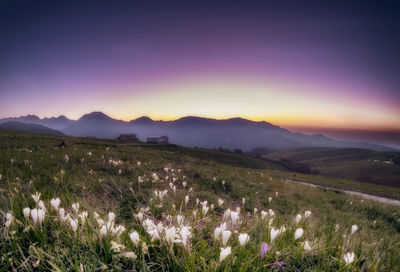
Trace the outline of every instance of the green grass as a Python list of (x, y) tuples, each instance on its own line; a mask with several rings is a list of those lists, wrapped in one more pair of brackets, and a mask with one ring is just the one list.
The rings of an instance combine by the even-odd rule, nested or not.
[(308, 148), (299, 148), (282, 150), (265, 155), (264, 157), (269, 159), (278, 160), (281, 158), (286, 158), (298, 163), (306, 164), (310, 167), (312, 171), (316, 171), (321, 175), (354, 180), (382, 185), (400, 187), (400, 166), (399, 164), (400, 152), (379, 152), (365, 149), (351, 148), (310, 147)]
[[(200, 149), (191, 149), (171, 146), (127, 145), (112, 141), (0, 132), (0, 219), (0, 271), (15, 270), (30, 271), (127, 271), (271, 271), (284, 264), (283, 271), (400, 271), (400, 208), (363, 200), (335, 191), (312, 188), (299, 184), (284, 182), (285, 178), (296, 173), (288, 172), (274, 164), (243, 156)], [(172, 245), (163, 239), (166, 230), (160, 231), (161, 239), (152, 241), (151, 236), (135, 214), (144, 209), (144, 217), (168, 227), (178, 227), (176, 215), (185, 215), (184, 225), (191, 227), (191, 236), (186, 247), (177, 242)], [(221, 242), (213, 239), (214, 229), (222, 223), (224, 210), (240, 208), (240, 223), (231, 227), (231, 220), (225, 220), (232, 233), (226, 245), (231, 247), (232, 253), (220, 263), (219, 258)], [(79, 202), (80, 206), (79, 212), (88, 211), (88, 216), (84, 223), (80, 218), (76, 233), (71, 229), (70, 221), (62, 221), (48, 201), (59, 196), (62, 206), (73, 220), (78, 216), (71, 207), (72, 203)], [(37, 205), (31, 195), (39, 191), (47, 211), (43, 224), (34, 224), (31, 218), (25, 219), (22, 211), (26, 207), (33, 208)], [(95, 212), (106, 222), (110, 211), (116, 214), (114, 225), (123, 225), (126, 230), (119, 234), (100, 235), (101, 224), (97, 222)], [(244, 246), (239, 246), (237, 233), (248, 233), (251, 240)], [(354, 252), (356, 257), (353, 263), (346, 265), (342, 258), (346, 252)], [(283, 226), (287, 229), (271, 243), (271, 228), (279, 229)], [(196, 199), (208, 202), (209, 212), (201, 217), (201, 204), (196, 205)], [(138, 231), (141, 242), (136, 247), (128, 236), (132, 231)], [(270, 247), (264, 259), (260, 261), (260, 246), (265, 241)], [(308, 210), (313, 214), (296, 224), (294, 218)], [(168, 190), (167, 195), (161, 200), (155, 197), (154, 190)], [(295, 242), (294, 231), (300, 227), (304, 229), (304, 235)], [(13, 219), (9, 228), (5, 226), (7, 212), (12, 212)], [(312, 181), (325, 183), (327, 178), (309, 175)], [(276, 212), (274, 217), (269, 215), (262, 219), (260, 210)], [(114, 242), (125, 247), (118, 252), (111, 246)], [(305, 251), (302, 244), (308, 240), (312, 250)], [(63, 139), (67, 141), (67, 148), (61, 148), (57, 146)], [(122, 256), (127, 252), (134, 252), (136, 259)], [(354, 223), (359, 229), (351, 235), (349, 231)], [(154, 182), (152, 176), (155, 172), (160, 179)], [(221, 208), (218, 204), (218, 199), (225, 200)], [(171, 189), (169, 183), (176, 186), (176, 193)], [(144, 178), (143, 184), (138, 182), (139, 176)], [(185, 204), (185, 195), (189, 195), (189, 202)], [(111, 160), (121, 162), (113, 166)], [(164, 171), (165, 166), (175, 171)], [(183, 180), (187, 182), (186, 188), (182, 184)], [(350, 186), (352, 181), (347, 181), (346, 186)], [(259, 211), (254, 214), (254, 207)]]
[(375, 184), (340, 178), (336, 178), (319, 175), (313, 175), (291, 172), (282, 171), (278, 171), (273, 174), (278, 178), (284, 179), (288, 178), (298, 180), (316, 185), (330, 187), (342, 190), (356, 191), (357, 192), (384, 197), (392, 199), (400, 200), (400, 188), (382, 185)]

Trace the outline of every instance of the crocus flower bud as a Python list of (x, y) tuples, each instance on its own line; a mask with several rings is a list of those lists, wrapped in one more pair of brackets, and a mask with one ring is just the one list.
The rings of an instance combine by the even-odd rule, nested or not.
[(267, 243), (263, 242), (261, 245), (260, 250), (260, 259), (262, 260), (264, 259), (266, 254), (269, 249), (269, 245)]

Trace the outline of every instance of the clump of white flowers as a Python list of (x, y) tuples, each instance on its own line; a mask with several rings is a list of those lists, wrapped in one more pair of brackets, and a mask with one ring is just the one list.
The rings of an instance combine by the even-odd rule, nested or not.
[[(35, 203), (33, 208), (28, 207), (22, 208), (22, 215), (14, 217), (12, 213), (8, 212), (5, 217), (5, 229), (13, 228), (20, 221), (27, 225), (26, 230), (32, 228), (36, 231), (42, 231), (48, 226), (65, 226), (67, 234), (78, 239), (89, 227), (101, 247), (108, 246), (113, 256), (135, 260), (142, 254), (152, 253), (154, 248), (160, 249), (165, 248), (173, 253), (178, 247), (191, 255), (193, 251), (193, 236), (201, 231), (208, 230), (212, 221), (215, 227), (208, 234), (212, 240), (209, 245), (221, 250), (213, 256), (219, 261), (219, 266), (230, 254), (238, 254), (254, 247), (247, 244), (251, 241), (260, 245), (260, 261), (268, 260), (266, 253), (272, 252), (279, 258), (285, 255), (277, 251), (277, 246), (281, 247), (284, 238), (288, 237), (292, 247), (297, 247), (300, 253), (311, 254), (307, 252), (317, 248), (319, 243), (300, 238), (307, 237), (308, 221), (312, 213), (307, 210), (291, 216), (289, 222), (283, 222), (282, 218), (273, 210), (272, 197), (268, 197), (268, 203), (264, 206), (257, 202), (257, 207), (248, 207), (253, 199), (244, 197), (238, 201), (236, 207), (227, 207), (230, 201), (219, 198), (215, 199), (197, 199), (191, 188), (187, 191), (188, 183), (184, 176), (178, 174), (183, 170), (166, 167), (155, 173), (138, 175), (139, 191), (130, 190), (134, 194), (140, 191), (140, 184), (146, 182), (158, 182), (149, 185), (160, 188), (154, 188), (150, 197), (149, 203), (137, 208), (132, 215), (135, 228), (127, 227), (118, 223), (117, 215), (112, 211), (102, 216), (95, 212), (89, 214), (79, 202), (73, 203), (69, 206), (62, 207), (60, 198), (55, 197), (49, 201), (41, 200), (41, 193), (37, 192), (31, 195)], [(350, 264), (356, 259), (353, 251), (345, 254), (340, 262)], [(263, 226), (264, 235), (250, 233), (254, 222)], [(118, 166), (124, 163), (119, 160), (110, 159), (108, 161), (111, 166)], [(357, 225), (352, 225), (351, 234), (355, 233), (358, 229)], [(125, 164), (136, 170), (143, 170), (131, 165), (128, 160)], [(141, 161), (136, 161), (137, 167), (142, 166)], [(57, 224), (46, 224), (53, 219)], [(131, 182), (129, 187), (133, 187), (135, 182)], [(91, 152), (87, 152), (87, 156), (92, 156)], [(226, 185), (224, 179), (221, 184)], [(23, 216), (24, 220), (17, 220)], [(338, 232), (339, 226), (334, 230)], [(149, 164), (143, 164), (144, 168)], [(274, 197), (278, 197), (277, 191)]]

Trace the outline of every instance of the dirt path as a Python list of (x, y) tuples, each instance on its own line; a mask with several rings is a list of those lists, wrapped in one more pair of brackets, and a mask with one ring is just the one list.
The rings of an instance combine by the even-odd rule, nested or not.
[(320, 188), (334, 190), (340, 191), (350, 195), (353, 195), (361, 197), (366, 199), (383, 203), (398, 206), (400, 206), (400, 200), (393, 199), (367, 194), (355, 191), (346, 190), (342, 189), (337, 189), (337, 188), (319, 185), (317, 185), (299, 180), (291, 179), (286, 179), (287, 181), (292, 182), (299, 183), (308, 186), (316, 188)]

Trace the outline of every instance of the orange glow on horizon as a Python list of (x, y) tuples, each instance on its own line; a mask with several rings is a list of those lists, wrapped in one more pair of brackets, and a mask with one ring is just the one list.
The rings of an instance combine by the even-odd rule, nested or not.
[(115, 95), (107, 94), (96, 103), (87, 103), (82, 106), (71, 108), (67, 111), (55, 113), (47, 117), (56, 116), (63, 114), (75, 120), (88, 113), (95, 111), (101, 111), (115, 119), (130, 121), (142, 116), (147, 116), (154, 120), (172, 121), (187, 116), (194, 116), (217, 119), (226, 119), (238, 117), (255, 121), (265, 121), (284, 128), (299, 127), (350, 129), (363, 129), (389, 131), (400, 129), (400, 109), (390, 110), (383, 104), (372, 104), (368, 101), (360, 99), (352, 100), (342, 95), (334, 95), (335, 91), (324, 88), (324, 92), (319, 91), (322, 86), (314, 86), (298, 85), (244, 77), (238, 77), (216, 78), (211, 76), (200, 78), (186, 78), (182, 80), (173, 79), (140, 86), (126, 84), (115, 89)]

